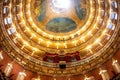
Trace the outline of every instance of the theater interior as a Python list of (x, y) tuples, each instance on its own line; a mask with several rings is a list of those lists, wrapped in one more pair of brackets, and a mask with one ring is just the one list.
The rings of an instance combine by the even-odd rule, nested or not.
[(120, 0), (0, 0), (0, 80), (120, 80)]

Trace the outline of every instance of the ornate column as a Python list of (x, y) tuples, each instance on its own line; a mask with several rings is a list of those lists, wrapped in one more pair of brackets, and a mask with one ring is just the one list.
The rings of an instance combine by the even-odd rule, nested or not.
[(26, 76), (25, 69), (23, 72), (19, 72), (19, 73), (16, 80), (24, 80), (24, 79)]
[(118, 60), (113, 59), (112, 64), (113, 68), (116, 73), (120, 73), (120, 65), (118, 61)]
[(100, 67), (100, 73), (99, 73), (102, 77), (103, 80), (110, 80), (110, 77), (107, 71), (108, 70), (101, 69)]
[(8, 64), (5, 69), (4, 72), (6, 76), (10, 76), (11, 73), (13, 68), (13, 61), (12, 63), (8, 63)]

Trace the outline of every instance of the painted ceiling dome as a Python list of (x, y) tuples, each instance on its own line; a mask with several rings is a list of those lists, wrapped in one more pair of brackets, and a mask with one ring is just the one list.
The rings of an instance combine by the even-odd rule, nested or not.
[[(43, 73), (49, 75), (54, 74), (58, 75), (62, 75), (71, 74), (71, 75), (83, 73), (92, 69), (99, 63), (101, 63), (105, 62), (117, 49), (116, 47), (119, 42), (115, 44), (118, 37), (119, 28), (118, 24), (119, 18), (118, 11), (118, 6), (116, 0), (13, 0), (3, 0), (3, 9), (1, 10), (1, 14), (2, 22), (5, 23), (1, 25), (4, 27), (0, 27), (2, 31), (1, 41), (2, 46), (6, 52), (20, 64), (26, 68), (35, 72)], [(62, 66), (66, 68), (68, 68), (64, 71), (63, 71), (59, 68), (61, 62), (65, 63), (66, 64)], [(98, 63), (94, 63), (97, 59)], [(112, 50), (110, 52), (110, 49), (114, 49)], [(89, 67), (84, 67), (85, 65)], [(5, 40), (3, 40), (3, 36)]]

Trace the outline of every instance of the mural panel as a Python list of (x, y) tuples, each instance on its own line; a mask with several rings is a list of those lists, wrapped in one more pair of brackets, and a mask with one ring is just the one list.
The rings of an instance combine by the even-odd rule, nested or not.
[(74, 30), (76, 27), (76, 23), (72, 20), (68, 18), (55, 18), (52, 20), (50, 20), (46, 26), (46, 29), (50, 31), (58, 33), (61, 32), (68, 32)]

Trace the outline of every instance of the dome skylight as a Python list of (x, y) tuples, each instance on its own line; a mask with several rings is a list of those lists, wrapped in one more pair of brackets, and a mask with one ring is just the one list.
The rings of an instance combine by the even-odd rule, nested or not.
[(57, 12), (58, 13), (59, 13), (66, 10), (70, 8), (71, 2), (70, 0), (52, 0), (52, 7), (53, 11)]

